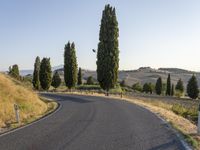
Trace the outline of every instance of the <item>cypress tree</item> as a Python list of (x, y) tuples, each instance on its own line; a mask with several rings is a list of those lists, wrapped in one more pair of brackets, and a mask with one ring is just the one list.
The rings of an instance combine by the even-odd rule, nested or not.
[(156, 94), (161, 95), (162, 91), (162, 78), (160, 76), (157, 80), (155, 88)]
[(114, 88), (117, 82), (118, 77), (119, 59), (119, 55), (118, 40), (119, 34), (118, 23), (116, 15), (115, 8), (111, 7), (110, 5), (106, 5), (104, 10), (103, 10), (100, 28), (99, 37), (98, 49), (97, 56), (97, 78), (101, 87), (102, 88), (108, 92), (110, 88)]
[(189, 97), (193, 99), (199, 98), (198, 97), (199, 91), (198, 87), (198, 83), (195, 75), (193, 75), (188, 82), (187, 87), (187, 92)]
[(61, 83), (61, 79), (59, 74), (58, 71), (56, 71), (53, 76), (51, 85), (55, 88), (58, 88), (59, 87)]
[(176, 90), (181, 92), (182, 94), (184, 91), (184, 89), (183, 82), (180, 78), (177, 83), (175, 88)]
[(171, 91), (171, 96), (174, 96), (174, 84), (172, 84)]
[(50, 60), (50, 58), (43, 58), (41, 62), (39, 76), (41, 86), (43, 90), (48, 90), (50, 87), (52, 79), (51, 75), (52, 77), (52, 74)]
[(78, 85), (82, 85), (82, 72), (81, 68), (79, 68), (78, 75)]
[(167, 83), (166, 95), (169, 96), (171, 95), (171, 79), (170, 74), (168, 74)]
[(39, 56), (37, 56), (35, 62), (34, 66), (33, 79), (32, 81), (33, 87), (37, 90), (41, 89), (40, 88), (39, 71), (40, 71), (40, 60)]
[(75, 87), (75, 86), (77, 82), (77, 62), (75, 49), (75, 45), (73, 42), (71, 45), (69, 41), (65, 46), (64, 51), (64, 78), (66, 86), (70, 89), (74, 87)]

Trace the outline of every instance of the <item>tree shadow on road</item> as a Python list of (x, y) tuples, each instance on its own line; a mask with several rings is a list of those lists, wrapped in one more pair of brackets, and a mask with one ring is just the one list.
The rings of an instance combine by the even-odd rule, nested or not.
[(48, 98), (54, 99), (59, 102), (62, 101), (69, 101), (79, 103), (89, 103), (94, 101), (87, 100), (83, 98), (76, 97), (68, 95), (60, 95), (46, 94), (42, 94), (40, 95)]

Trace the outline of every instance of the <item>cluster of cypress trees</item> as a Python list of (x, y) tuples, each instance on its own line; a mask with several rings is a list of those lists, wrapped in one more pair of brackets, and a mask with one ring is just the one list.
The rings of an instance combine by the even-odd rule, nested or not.
[[(73, 43), (68, 42), (65, 46), (64, 51), (64, 78), (66, 86), (70, 89), (74, 87), (75, 87), (75, 86), (77, 82), (77, 75), (78, 69), (76, 54), (75, 48), (75, 44)], [(81, 73), (81, 69), (80, 72), (79, 77)]]
[[(174, 84), (171, 85), (171, 77), (169, 73), (167, 80), (167, 84), (166, 95), (169, 96), (174, 96), (175, 92), (175, 91), (181, 94), (185, 93), (184, 92), (184, 87), (183, 82), (180, 78), (178, 81), (175, 87), (174, 88)], [(198, 84), (197, 80), (195, 75), (193, 75), (188, 82), (187, 87), (187, 93), (190, 98), (195, 99), (197, 98), (199, 93)], [(156, 94), (161, 95), (163, 90), (162, 84), (163, 86), (162, 79), (160, 76), (157, 80), (155, 89), (156, 93)]]
[(50, 58), (43, 58), (41, 62), (40, 61), (40, 57), (38, 56), (37, 55), (34, 66), (33, 78), (32, 82), (33, 86), (36, 90), (40, 90), (42, 88), (43, 90), (47, 90), (49, 89), (51, 85), (56, 88), (61, 84), (61, 80), (59, 75), (58, 72), (55, 73), (52, 79), (52, 73), (50, 61)]

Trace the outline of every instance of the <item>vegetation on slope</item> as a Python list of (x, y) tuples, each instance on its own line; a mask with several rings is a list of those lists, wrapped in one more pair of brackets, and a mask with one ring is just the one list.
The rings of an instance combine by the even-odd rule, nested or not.
[(36, 94), (30, 89), (29, 89), (19, 81), (13, 79), (6, 75), (2, 74), (0, 74), (0, 127), (5, 127), (16, 122), (15, 118), (14, 105), (14, 104), (18, 104), (18, 105), (20, 109), (20, 117), (22, 122), (28, 122), (26, 121), (32, 118), (35, 118), (40, 115), (45, 113), (48, 109), (46, 103), (40, 100), (37, 94)]

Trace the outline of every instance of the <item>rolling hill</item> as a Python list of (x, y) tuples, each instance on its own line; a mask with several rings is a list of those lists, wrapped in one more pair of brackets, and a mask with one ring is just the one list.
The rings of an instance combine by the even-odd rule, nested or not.
[[(142, 84), (149, 82), (156, 83), (156, 81), (158, 77), (162, 77), (164, 83), (165, 82), (166, 82), (168, 74), (170, 73), (171, 75), (171, 79), (173, 84), (176, 84), (177, 82), (180, 78), (183, 80), (185, 88), (190, 77), (194, 74), (196, 75), (199, 82), (199, 88), (200, 86), (200, 73), (198, 72), (194, 72), (182, 69), (176, 68), (165, 68), (153, 69), (150, 67), (142, 67), (136, 70), (123, 70), (119, 71), (119, 82), (123, 80), (125, 80), (125, 83), (130, 86), (134, 85), (133, 84), (138, 82)], [(83, 75), (83, 79), (85, 80), (90, 76), (94, 76), (92, 77), (96, 80), (97, 78), (96, 71), (89, 70), (83, 69), (82, 71)], [(63, 68), (61, 68), (57, 70), (61, 75), (62, 77), (63, 75)]]
[[(162, 77), (163, 81), (166, 82), (167, 77), (170, 72), (171, 76), (172, 82), (174, 84), (178, 83), (177, 82), (180, 78), (183, 80), (184, 84), (185, 87), (190, 77), (194, 74), (196, 75), (199, 82), (199, 88), (200, 86), (200, 72), (195, 72), (187, 70), (176, 68), (164, 68), (154, 69), (150, 67), (140, 67), (139, 69), (133, 70), (123, 70), (119, 71), (119, 81), (125, 80), (125, 83), (130, 86), (132, 86), (134, 83), (139, 82), (142, 84), (149, 82), (155, 83), (158, 77)], [(84, 69), (82, 69), (83, 76), (83, 80), (86, 81), (89, 76), (94, 76), (92, 77), (96, 80), (97, 78), (96, 71)], [(54, 67), (51, 69), (54, 71), (59, 71), (60, 74), (63, 79), (63, 65), (58, 65), (60, 66)]]

